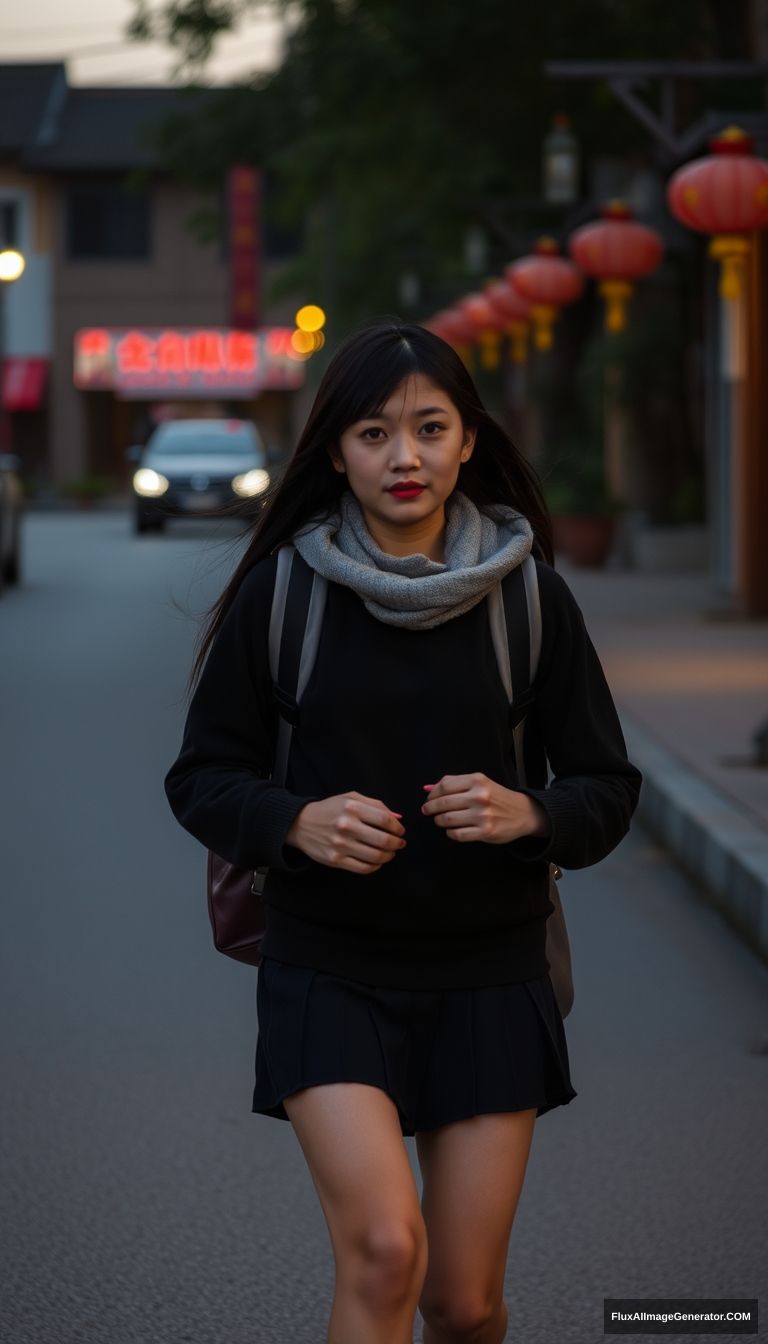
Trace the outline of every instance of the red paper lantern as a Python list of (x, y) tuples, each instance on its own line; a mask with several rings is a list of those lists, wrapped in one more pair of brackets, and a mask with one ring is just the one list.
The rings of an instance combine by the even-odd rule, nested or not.
[(505, 328), (505, 322), (492, 305), (486, 294), (477, 292), (469, 295), (459, 301), (456, 308), (475, 330), (480, 349), (481, 364), (488, 369), (497, 369), (500, 361), (499, 351), (501, 335)]
[(543, 237), (537, 243), (533, 253), (505, 267), (505, 275), (515, 290), (531, 303), (531, 317), (534, 323), (535, 343), (539, 350), (549, 350), (553, 341), (552, 328), (559, 308), (578, 299), (584, 290), (584, 277), (574, 264), (560, 255), (557, 245), (553, 238)]
[(446, 334), (445, 339), (454, 344), (471, 344), (475, 341), (477, 333), (474, 327), (458, 309), (454, 308), (446, 311), (443, 324)]
[(469, 363), (471, 358), (471, 346), (477, 338), (477, 330), (462, 313), (455, 308), (450, 308), (442, 311), (424, 325), (456, 349), (458, 353), (465, 363)]
[(425, 328), (445, 340), (446, 321), (445, 320), (448, 316), (448, 310), (443, 310), (422, 324)]
[(514, 363), (524, 363), (527, 356), (527, 336), (531, 304), (505, 280), (489, 281), (485, 290), (485, 296), (498, 315), (504, 320), (506, 330), (510, 343), (510, 357)]
[(660, 264), (664, 251), (662, 239), (656, 231), (635, 221), (628, 206), (623, 201), (613, 200), (601, 210), (601, 219), (583, 226), (576, 230), (569, 240), (569, 252), (582, 271), (599, 280), (599, 290), (606, 303), (606, 328), (615, 332), (624, 329), (627, 302), (633, 290), (633, 281), (653, 272)]
[(768, 162), (755, 157), (753, 142), (740, 128), (731, 125), (708, 142), (712, 153), (686, 164), (673, 174), (667, 186), (667, 202), (671, 212), (679, 222), (692, 229), (713, 235), (709, 247), (709, 254), (721, 263), (721, 295), (727, 299), (738, 298), (742, 291), (742, 273), (744, 260), (749, 250), (749, 240), (743, 235), (757, 229), (768, 227)]

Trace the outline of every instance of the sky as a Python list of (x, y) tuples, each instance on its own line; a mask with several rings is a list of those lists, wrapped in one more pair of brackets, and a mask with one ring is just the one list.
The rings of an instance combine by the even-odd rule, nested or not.
[[(129, 43), (122, 34), (135, 9), (132, 0), (66, 0), (25, 0), (23, 5), (0, 0), (0, 62), (65, 60), (71, 85), (133, 85), (170, 83), (173, 58), (162, 44)], [(271, 69), (279, 62), (283, 21), (268, 3), (257, 7), (252, 17), (240, 25), (235, 36), (221, 39), (206, 76), (212, 83), (222, 83), (249, 71)]]

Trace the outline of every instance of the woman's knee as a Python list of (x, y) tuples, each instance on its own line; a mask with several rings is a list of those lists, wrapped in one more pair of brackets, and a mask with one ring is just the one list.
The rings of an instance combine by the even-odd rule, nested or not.
[(425, 1277), (428, 1255), (426, 1226), (418, 1217), (384, 1216), (371, 1218), (358, 1225), (348, 1240), (346, 1265), (338, 1265), (340, 1277), (345, 1278), (358, 1294), (371, 1304), (381, 1307), (394, 1305), (409, 1298), (417, 1299)]
[(380, 1088), (354, 1083), (337, 1083), (309, 1088), (285, 1099), (286, 1109), (299, 1137), (325, 1214), (333, 1246), (338, 1281), (342, 1288), (384, 1304), (418, 1297), (426, 1273), (427, 1253), (427, 1230), (394, 1103)]
[(506, 1310), (504, 1304), (497, 1301), (492, 1302), (481, 1294), (457, 1292), (441, 1298), (420, 1299), (419, 1310), (426, 1323), (439, 1333), (460, 1340), (465, 1340), (468, 1344), (477, 1337), (482, 1338), (489, 1325)]

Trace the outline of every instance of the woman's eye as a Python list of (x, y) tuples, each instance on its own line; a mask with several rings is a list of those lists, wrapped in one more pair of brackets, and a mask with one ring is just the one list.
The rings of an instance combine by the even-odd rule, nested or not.
[[(365, 430), (361, 434), (360, 438), (366, 439), (366, 436), (372, 434), (378, 435), (384, 432), (378, 427), (373, 427)], [(377, 440), (368, 440), (371, 441), (379, 441)]]
[[(437, 422), (427, 422), (423, 427), (422, 425), (422, 430), (426, 430), (431, 429), (438, 431), (442, 431), (445, 427), (445, 426)], [(435, 435), (429, 434), (428, 437), (431, 437)]]

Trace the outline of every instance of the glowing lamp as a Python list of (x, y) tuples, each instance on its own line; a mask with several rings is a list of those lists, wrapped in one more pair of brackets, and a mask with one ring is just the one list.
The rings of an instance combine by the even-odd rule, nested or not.
[(26, 263), (22, 254), (13, 248), (7, 248), (0, 251), (0, 281), (9, 283), (15, 281), (23, 274)]
[(301, 331), (309, 333), (319, 332), (326, 322), (326, 315), (323, 309), (316, 305), (311, 304), (300, 307), (295, 316), (295, 325)]

